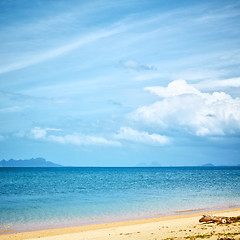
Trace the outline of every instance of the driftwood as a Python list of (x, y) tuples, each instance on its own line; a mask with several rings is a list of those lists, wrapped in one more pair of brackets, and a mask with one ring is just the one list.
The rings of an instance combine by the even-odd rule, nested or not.
[(206, 223), (232, 223), (240, 221), (240, 216), (236, 217), (231, 217), (217, 216), (207, 215), (203, 215), (203, 216), (199, 221), (199, 222)]

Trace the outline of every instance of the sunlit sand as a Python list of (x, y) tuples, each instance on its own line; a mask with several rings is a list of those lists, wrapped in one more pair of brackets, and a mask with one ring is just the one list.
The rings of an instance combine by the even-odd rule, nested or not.
[(212, 223), (208, 224), (199, 223), (199, 220), (203, 214), (207, 214), (233, 217), (240, 216), (240, 208), (232, 209), (209, 212), (194, 213), (157, 218), (128, 221), (93, 225), (74, 227), (28, 232), (1, 235), (0, 240), (17, 240), (28, 239), (35, 240), (39, 239), (48, 240), (77, 240), (92, 239), (90, 240), (111, 239), (115, 240), (122, 239), (136, 239), (140, 240), (173, 239), (212, 239), (229, 238), (238, 239), (240, 236), (240, 222), (229, 224), (216, 224)]

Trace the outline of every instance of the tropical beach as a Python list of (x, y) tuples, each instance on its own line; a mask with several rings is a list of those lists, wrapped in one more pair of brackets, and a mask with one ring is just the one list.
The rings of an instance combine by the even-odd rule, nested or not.
[[(234, 0), (70, 0), (0, 0), (0, 240), (34, 240), (133, 239), (137, 240), (208, 239), (224, 240), (239, 239), (239, 223), (237, 219), (240, 209), (240, 30), (240, 0)], [(204, 219), (216, 221), (208, 224), (201, 220), (203, 215), (212, 215)]]
[(158, 218), (130, 221), (102, 224), (65, 228), (44, 230), (40, 231), (18, 233), (2, 235), (0, 237), (1, 240), (21, 240), (25, 239), (34, 240), (40, 239), (45, 240), (64, 240), (68, 239), (75, 240), (94, 239), (98, 240), (109, 239), (115, 240), (122, 239), (154, 240), (161, 239), (239, 239), (240, 235), (240, 222), (228, 224), (220, 224), (212, 223), (204, 224), (198, 222), (202, 215), (212, 215), (230, 217), (235, 217), (240, 216), (240, 208), (235, 209), (221, 210), (218, 211), (197, 213), (186, 213), (182, 215), (178, 215)]

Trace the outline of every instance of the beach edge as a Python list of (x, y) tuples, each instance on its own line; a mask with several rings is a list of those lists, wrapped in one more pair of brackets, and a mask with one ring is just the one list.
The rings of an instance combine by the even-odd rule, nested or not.
[(0, 240), (19, 240), (36, 238), (40, 238), (53, 236), (57, 236), (75, 233), (79, 233), (89, 231), (93, 231), (106, 229), (124, 227), (137, 225), (146, 224), (169, 221), (174, 220), (179, 220), (183, 219), (200, 217), (203, 215), (219, 215), (224, 216), (225, 214), (229, 215), (231, 213), (235, 213), (240, 212), (240, 208), (229, 208), (229, 209), (200, 212), (194, 213), (187, 211), (183, 214), (177, 214), (169, 216), (162, 216), (154, 218), (150, 218), (133, 220), (114, 222), (89, 225), (69, 227), (42, 230), (25, 232), (13, 233), (9, 233), (0, 235)]

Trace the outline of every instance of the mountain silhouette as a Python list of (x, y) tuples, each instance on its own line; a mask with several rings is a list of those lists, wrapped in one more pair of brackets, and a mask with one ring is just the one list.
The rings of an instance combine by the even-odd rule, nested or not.
[(61, 167), (61, 165), (53, 163), (54, 162), (47, 161), (43, 158), (31, 158), (33, 159), (17, 160), (11, 159), (7, 161), (5, 160), (0, 161), (0, 167)]

